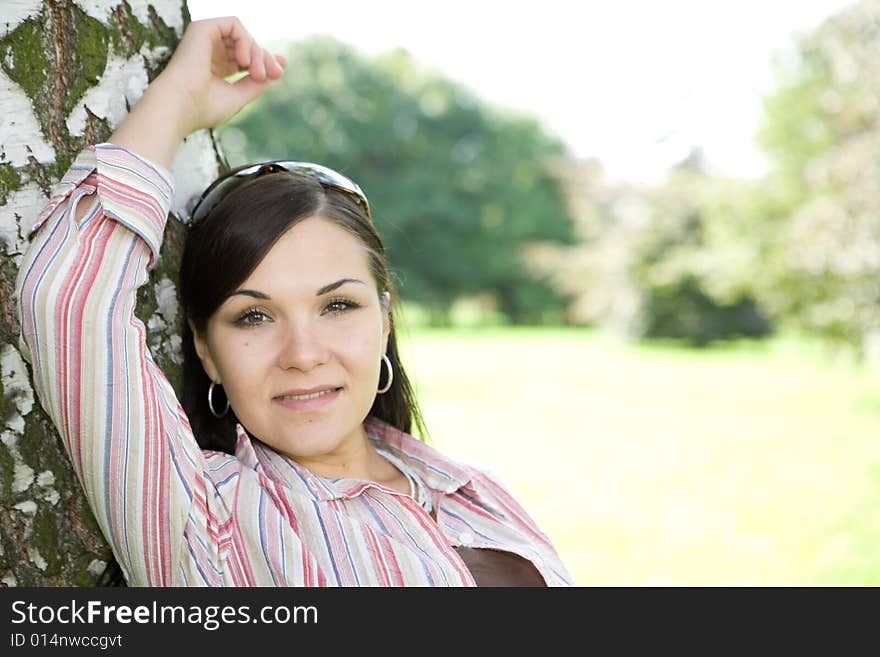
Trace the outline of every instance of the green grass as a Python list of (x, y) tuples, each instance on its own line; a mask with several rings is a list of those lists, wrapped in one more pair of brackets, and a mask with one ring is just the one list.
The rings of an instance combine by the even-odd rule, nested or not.
[(798, 342), (747, 343), (701, 351), (660, 344), (649, 346), (624, 345), (580, 330), (495, 329), (470, 331), (417, 331), (401, 339), (409, 373), (415, 381), (430, 433), (429, 442), (454, 458), (488, 467), (505, 481), (552, 540), (578, 585), (880, 585), (880, 371), (826, 361), (820, 351)]

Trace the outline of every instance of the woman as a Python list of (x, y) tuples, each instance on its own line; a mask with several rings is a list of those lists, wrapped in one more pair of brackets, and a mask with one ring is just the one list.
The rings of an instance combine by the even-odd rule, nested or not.
[[(368, 200), (354, 182), (322, 166), (289, 162), (254, 166), (226, 174), (208, 189), (195, 209), (181, 268), (181, 300), (186, 319), (183, 405), (149, 355), (143, 326), (133, 315), (137, 291), (157, 257), (172, 193), (168, 169), (180, 140), (191, 131), (220, 124), (282, 75), (283, 62), (257, 45), (236, 18), (192, 22), (165, 70), (153, 82), (108, 143), (87, 148), (74, 163), (37, 224), (19, 276), (19, 310), (23, 336), (41, 401), (58, 427), (98, 521), (129, 585), (204, 585), (387, 586), (564, 585), (572, 583), (553, 546), (509, 493), (491, 475), (448, 459), (407, 433), (420, 417), (397, 353), (391, 304), (391, 283), (381, 242), (370, 220)], [(232, 85), (223, 79), (241, 69), (249, 73)]]

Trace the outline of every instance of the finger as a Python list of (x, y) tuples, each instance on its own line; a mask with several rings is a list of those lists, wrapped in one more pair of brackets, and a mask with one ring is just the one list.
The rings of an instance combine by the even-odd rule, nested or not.
[(236, 61), (234, 51), (227, 48), (215, 46), (211, 56), (211, 73), (220, 77), (225, 78), (238, 72), (240, 69)]
[(275, 56), (267, 51), (263, 51), (265, 55), (264, 62), (267, 75), (270, 79), (278, 79), (283, 73), (283, 68), (282, 66)]
[(234, 17), (224, 17), (216, 20), (226, 47), (232, 46), (235, 54), (235, 60), (240, 70), (245, 70), (251, 65), (252, 47), (254, 41), (244, 26), (238, 18)]
[(271, 80), (257, 81), (250, 75), (246, 75), (232, 84), (238, 98), (239, 109), (243, 107), (253, 100), (259, 95), (271, 84)]
[(264, 61), (264, 54), (262, 49), (255, 43), (253, 43), (251, 49), (251, 53), (250, 76), (257, 81), (264, 81), (266, 78), (266, 69)]
[(237, 59), (237, 54), (235, 44), (230, 42), (231, 43), (225, 43), (225, 49), (226, 57), (229, 62), (234, 64), (238, 68), (240, 68)]

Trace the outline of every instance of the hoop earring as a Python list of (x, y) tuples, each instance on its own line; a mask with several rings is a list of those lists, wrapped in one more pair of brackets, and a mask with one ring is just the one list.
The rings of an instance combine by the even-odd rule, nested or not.
[(213, 403), (213, 392), (216, 384), (212, 381), (209, 386), (208, 391), (208, 402), (209, 408), (212, 414), (215, 418), (219, 419), (223, 417), (228, 413), (230, 405), (227, 397), (226, 406), (223, 412), (219, 414), (215, 411)]
[(382, 388), (377, 390), (377, 394), (383, 394), (387, 392), (390, 388), (392, 384), (394, 376), (392, 365), (389, 358), (383, 354), (382, 361), (387, 365), (388, 371), (388, 379), (386, 385)]

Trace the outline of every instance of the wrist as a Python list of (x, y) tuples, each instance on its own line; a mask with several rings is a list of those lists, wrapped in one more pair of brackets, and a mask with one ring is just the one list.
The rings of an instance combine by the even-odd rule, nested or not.
[(189, 118), (179, 97), (175, 97), (170, 86), (158, 83), (158, 77), (147, 89), (143, 95), (108, 140), (108, 142), (124, 147), (170, 170), (173, 158), (180, 143), (189, 132)]
[(175, 80), (163, 71), (147, 88), (141, 100), (134, 109), (143, 104), (143, 113), (160, 121), (164, 131), (172, 135), (178, 143), (192, 132), (198, 129), (195, 111), (195, 104), (185, 88), (177, 84)]

